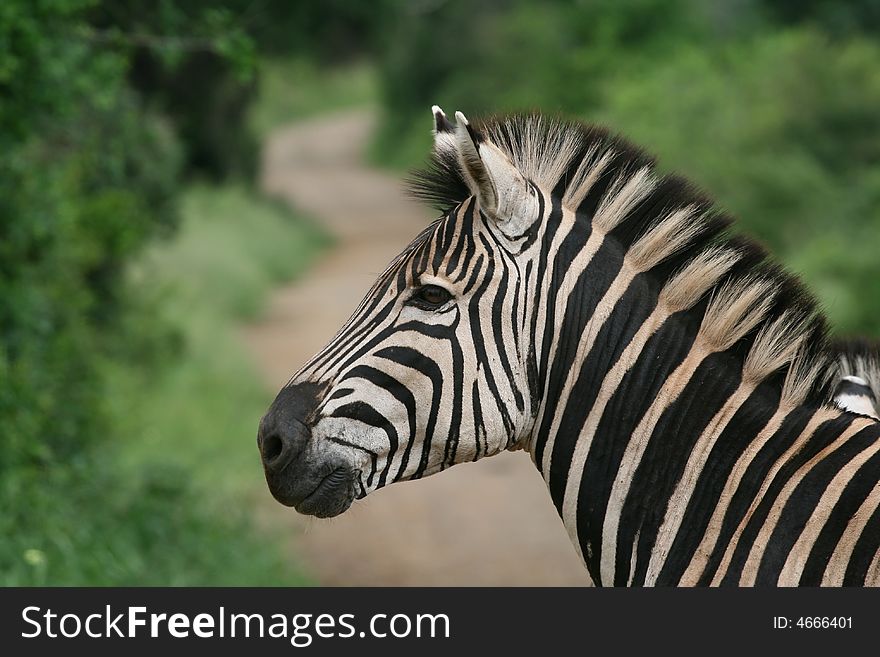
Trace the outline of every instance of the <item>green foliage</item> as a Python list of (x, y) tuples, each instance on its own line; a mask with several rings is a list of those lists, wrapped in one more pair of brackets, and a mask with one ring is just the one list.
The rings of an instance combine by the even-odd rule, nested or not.
[[(141, 319), (148, 313), (161, 325), (174, 327), (179, 345), (169, 344), (165, 363), (156, 373), (131, 362), (111, 363), (115, 405), (121, 433), (129, 437), (119, 448), (121, 460), (139, 467), (143, 462), (172, 453), (176, 464), (189, 466), (189, 473), (208, 495), (249, 492), (263, 476), (254, 442), (243, 438), (255, 435), (256, 426), (270, 399), (252, 368), (252, 359), (242, 351), (236, 325), (243, 319), (252, 319), (261, 309), (268, 290), (302, 272), (327, 241), (310, 224), (290, 216), (285, 209), (240, 189), (199, 187), (186, 192), (182, 204), (185, 220), (177, 240), (155, 248), (132, 270), (132, 297), (138, 304), (139, 332), (153, 328)], [(156, 343), (157, 335), (147, 334), (144, 341)]]
[(253, 176), (257, 160), (257, 143), (245, 120), (248, 104), (254, 92), (257, 64), (255, 43), (242, 24), (243, 3), (231, 1), (220, 3), (199, 0), (183, 3), (173, 0), (145, 3), (138, 0), (97, 0), (88, 12), (88, 22), (74, 33), (84, 42), (101, 45), (105, 49), (125, 55), (130, 62), (127, 73), (129, 83), (170, 120), (182, 144), (186, 171), (219, 180)]
[[(640, 0), (622, 3), (608, 0), (535, 4), (518, 0), (505, 0), (477, 4), (454, 0), (419, 11), (400, 12), (393, 23), (393, 34), (381, 56), (381, 93), (385, 109), (372, 152), (377, 161), (401, 168), (422, 160), (429, 146), (430, 105), (438, 103), (449, 109), (465, 109), (472, 114), (540, 108), (543, 112), (583, 112), (601, 104), (602, 82), (614, 72), (637, 72), (659, 57), (708, 28), (689, 0)], [(658, 21), (665, 23), (662, 30), (655, 29)]]
[(876, 68), (880, 50), (874, 43), (856, 40), (834, 44), (816, 32), (794, 30), (725, 45), (708, 57), (703, 49), (686, 48), (654, 67), (650, 75), (639, 79), (619, 77), (609, 82), (600, 118), (659, 153), (663, 167), (684, 173), (705, 188), (741, 219), (743, 230), (762, 239), (818, 291), (839, 330), (871, 333), (880, 330), (880, 297), (880, 205), (880, 113), (880, 74)]
[(204, 306), (226, 318), (253, 319), (259, 311), (268, 290), (302, 272), (315, 254), (315, 247), (323, 242), (322, 234), (303, 221), (291, 222), (288, 211), (278, 204), (255, 196), (238, 187), (200, 187), (189, 189), (182, 199), (182, 210), (187, 219), (173, 244), (160, 246), (150, 251), (141, 267), (141, 273), (161, 295), (168, 311), (177, 316), (191, 314), (194, 307)]
[(377, 103), (377, 83), (374, 65), (366, 62), (351, 63), (343, 66), (323, 67), (306, 58), (279, 58), (263, 60), (260, 67), (259, 86), (257, 97), (251, 107), (249, 119), (252, 130), (259, 136), (264, 137), (272, 130), (287, 123), (324, 112), (373, 105)]
[[(140, 0), (96, 0), (89, 13), (89, 25), (77, 33), (85, 41), (98, 42), (128, 55), (131, 61), (127, 77), (133, 86), (170, 119), (183, 145), (186, 171), (218, 181), (253, 177), (258, 159), (257, 137), (278, 120), (352, 103), (372, 94), (371, 68), (348, 65), (378, 47), (388, 11), (406, 7), (396, 0), (365, 3), (332, 0), (321, 2), (291, 2), (283, 0), (191, 0), (160, 0), (146, 4)], [(249, 105), (259, 90), (261, 101), (253, 122), (248, 120)], [(327, 63), (347, 64), (328, 72), (317, 68)]]
[(122, 479), (119, 471), (102, 456), (96, 455), (71, 461), (63, 468), (53, 468), (34, 478), (0, 479), (0, 502), (5, 510), (0, 516), (0, 586), (42, 585), (171, 586), (217, 585), (292, 585), (304, 582), (276, 552), (263, 544), (272, 537), (268, 531), (257, 538), (239, 512), (207, 513), (202, 496), (192, 487), (187, 470), (167, 464), (143, 465), (134, 477)]
[(0, 518), (0, 583), (71, 585), (295, 585), (305, 581), (276, 550), (270, 530), (253, 531), (255, 521), (244, 514), (255, 505), (254, 482), (263, 478), (252, 436), (269, 398), (238, 338), (236, 322), (256, 314), (273, 284), (300, 273), (325, 241), (316, 230), (273, 203), (236, 188), (197, 187), (183, 195), (181, 229), (174, 239), (151, 247), (123, 277), (127, 304), (120, 311), (119, 332), (86, 360), (98, 374), (99, 405), (105, 436), (66, 454), (0, 478), (0, 506), (11, 511)]
[(353, 2), (349, 0), (263, 0), (257, 5), (251, 0), (225, 0), (224, 4), (240, 8), (240, 16), (258, 45), (259, 50), (271, 58), (285, 58), (291, 56), (318, 64), (335, 66), (357, 60), (384, 47), (386, 38), (385, 27), (387, 19), (400, 11), (411, 11), (416, 4), (407, 0), (372, 0), (368, 2)]
[(765, 12), (774, 20), (786, 23), (808, 23), (826, 30), (835, 35), (843, 35), (855, 33), (880, 33), (880, 5), (874, 0), (848, 0), (844, 3), (837, 0), (762, 0), (761, 4)]
[[(193, 191), (182, 206), (189, 216), (180, 241), (170, 241), (179, 222), (178, 195), (184, 162), (193, 160), (192, 142), (180, 145), (181, 123), (158, 112), (169, 107), (130, 88), (130, 65), (142, 47), (156, 48), (145, 32), (99, 31), (95, 22), (100, 5), (90, 0), (8, 0), (0, 4), (0, 294), (0, 562), (0, 584), (294, 584), (302, 581), (275, 549), (256, 537), (253, 520), (229, 503), (236, 488), (222, 483), (227, 471), (255, 477), (256, 451), (241, 435), (251, 435), (267, 400), (232, 336), (231, 317), (256, 312), (266, 286), (299, 270), (315, 234), (272, 206), (261, 205), (242, 191)], [(216, 65), (243, 47), (233, 34), (226, 43), (209, 36), (228, 27), (228, 14), (207, 12), (205, 31), (195, 27), (180, 43), (207, 40)], [(224, 255), (228, 271), (195, 256), (208, 245)], [(226, 116), (220, 108), (195, 117), (221, 130)], [(182, 262), (155, 245), (146, 261), (144, 249), (161, 237)], [(166, 442), (150, 452), (150, 430), (160, 431)], [(212, 481), (193, 475), (210, 460)], [(150, 277), (130, 280), (133, 261)], [(227, 251), (237, 249), (248, 264), (237, 263)], [(231, 80), (245, 63), (228, 63)], [(178, 291), (172, 274), (186, 282)]]
[(120, 268), (150, 236), (171, 228), (176, 220), (173, 203), (179, 160), (175, 141), (160, 120), (140, 108), (123, 84), (124, 59), (114, 55), (93, 51), (68, 35), (80, 25), (83, 2), (21, 2), (3, 3), (5, 39), (0, 40), (0, 68), (15, 73), (8, 79), (9, 103), (3, 102), (0, 141), (5, 147), (0, 166), (0, 294), (0, 422), (5, 439), (0, 449), (0, 477), (10, 468), (63, 461), (104, 429), (99, 405), (100, 383), (91, 354), (96, 351), (111, 329), (118, 313)]

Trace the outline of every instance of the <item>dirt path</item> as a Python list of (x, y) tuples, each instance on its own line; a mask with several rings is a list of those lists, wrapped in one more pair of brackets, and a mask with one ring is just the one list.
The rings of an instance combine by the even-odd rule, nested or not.
[[(376, 492), (339, 517), (328, 521), (305, 518), (274, 503), (266, 492), (267, 513), (274, 525), (288, 528), (297, 558), (320, 584), (335, 585), (585, 585), (585, 575), (553, 506), (541, 477), (524, 453), (506, 453), (474, 464), (463, 464), (425, 480), (395, 484)], [(273, 390), (277, 390), (304, 361), (324, 345), (348, 316), (383, 267), (430, 218), (430, 214), (404, 197), (399, 180), (363, 166), (360, 156), (373, 120), (368, 112), (351, 112), (302, 123), (278, 131), (270, 139), (263, 157), (263, 189), (290, 202), (322, 223), (338, 239), (336, 247), (296, 284), (276, 291), (263, 322), (248, 328), (245, 337)]]

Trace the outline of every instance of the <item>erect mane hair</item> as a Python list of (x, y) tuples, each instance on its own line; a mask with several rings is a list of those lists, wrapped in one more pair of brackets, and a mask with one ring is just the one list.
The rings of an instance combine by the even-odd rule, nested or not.
[[(732, 351), (741, 354), (743, 379), (757, 384), (772, 377), (781, 387), (781, 403), (821, 405), (829, 403), (833, 353), (828, 346), (826, 321), (814, 298), (797, 279), (770, 260), (765, 250), (754, 241), (727, 232), (733, 220), (692, 184), (678, 176), (657, 174), (654, 157), (602, 127), (533, 114), (496, 117), (471, 122), (474, 139), (489, 141), (499, 148), (525, 177), (556, 199), (560, 204), (619, 242), (629, 263), (640, 271), (649, 272), (662, 288), (660, 295), (668, 306), (680, 311), (699, 307), (704, 314), (700, 334), (717, 351)], [(473, 195), (454, 149), (435, 149), (427, 168), (412, 173), (407, 183), (410, 194), (445, 212)]]

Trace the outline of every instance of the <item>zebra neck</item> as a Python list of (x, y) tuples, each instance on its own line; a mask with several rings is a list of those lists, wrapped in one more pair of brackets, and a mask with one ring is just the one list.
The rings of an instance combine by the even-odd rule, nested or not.
[[(602, 507), (606, 505), (629, 440), (637, 431), (647, 432), (650, 418), (656, 419), (661, 388), (686, 359), (699, 327), (699, 320), (693, 313), (664, 318), (656, 309), (657, 292), (654, 282), (644, 275), (632, 275), (625, 271), (622, 252), (607, 241), (602, 242), (575, 280), (560, 288), (568, 289), (565, 305), (558, 304), (559, 317), (548, 317), (547, 324), (557, 329), (553, 339), (544, 341), (548, 352), (542, 378), (545, 384), (534, 433), (533, 456), (548, 483), (552, 499), (587, 564), (596, 556), (590, 531), (580, 536), (577, 527), (579, 513), (586, 512), (587, 519), (603, 516)], [(711, 385), (719, 389), (703, 388), (700, 392), (708, 402), (736, 387), (736, 376), (717, 376), (724, 367), (723, 359), (711, 358), (701, 370), (712, 370)], [(657, 426), (658, 432), (668, 431), (666, 419)], [(590, 488), (602, 489), (602, 495), (590, 494)], [(684, 368), (693, 368), (700, 363), (688, 362)], [(586, 529), (593, 530), (595, 523), (588, 523)]]
[[(673, 583), (722, 583), (731, 571), (752, 578), (758, 569), (746, 569), (751, 552), (736, 551), (738, 539), (749, 526), (739, 524), (756, 498), (739, 492), (752, 486), (756, 496), (778, 467), (807, 444), (818, 450), (851, 438), (872, 423), (829, 408), (781, 408), (781, 381), (776, 376), (756, 386), (742, 380), (743, 354), (735, 347), (725, 352), (709, 352), (699, 338), (702, 308), (668, 315), (657, 303), (657, 284), (647, 276), (626, 273), (620, 252), (602, 242), (576, 276), (569, 276), (548, 299), (541, 361), (542, 394), (531, 442), (532, 456), (547, 481), (554, 504), (596, 583), (606, 585)], [(715, 516), (723, 499), (730, 515)], [(743, 485), (739, 478), (746, 469), (751, 475)], [(880, 433), (876, 424), (867, 431)]]

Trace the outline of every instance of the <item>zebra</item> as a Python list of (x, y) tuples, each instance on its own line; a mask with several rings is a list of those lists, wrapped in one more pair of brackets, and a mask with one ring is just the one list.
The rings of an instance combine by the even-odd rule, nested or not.
[(880, 344), (875, 344), (863, 339), (856, 339), (835, 344), (832, 348), (837, 357), (832, 366), (836, 368), (831, 375), (838, 383), (833, 400), (835, 404), (841, 408), (880, 419), (880, 407), (876, 391), (880, 391)]
[(595, 585), (880, 585), (880, 423), (833, 385), (844, 375), (877, 382), (876, 361), (836, 359), (827, 339), (826, 322), (812, 296), (753, 242), (728, 232), (733, 219), (682, 177), (658, 174), (653, 157), (604, 128), (538, 114), (491, 118), (472, 124), (458, 111), (453, 122), (434, 105), (434, 149), (429, 165), (410, 179), (410, 191), (442, 212), (390, 263), (337, 334), (288, 381), (259, 423), (258, 442), (269, 490), (278, 501), (310, 516), (333, 517), (373, 491), (393, 482), (416, 479), (507, 450), (526, 450), (542, 476), (574, 546)]

